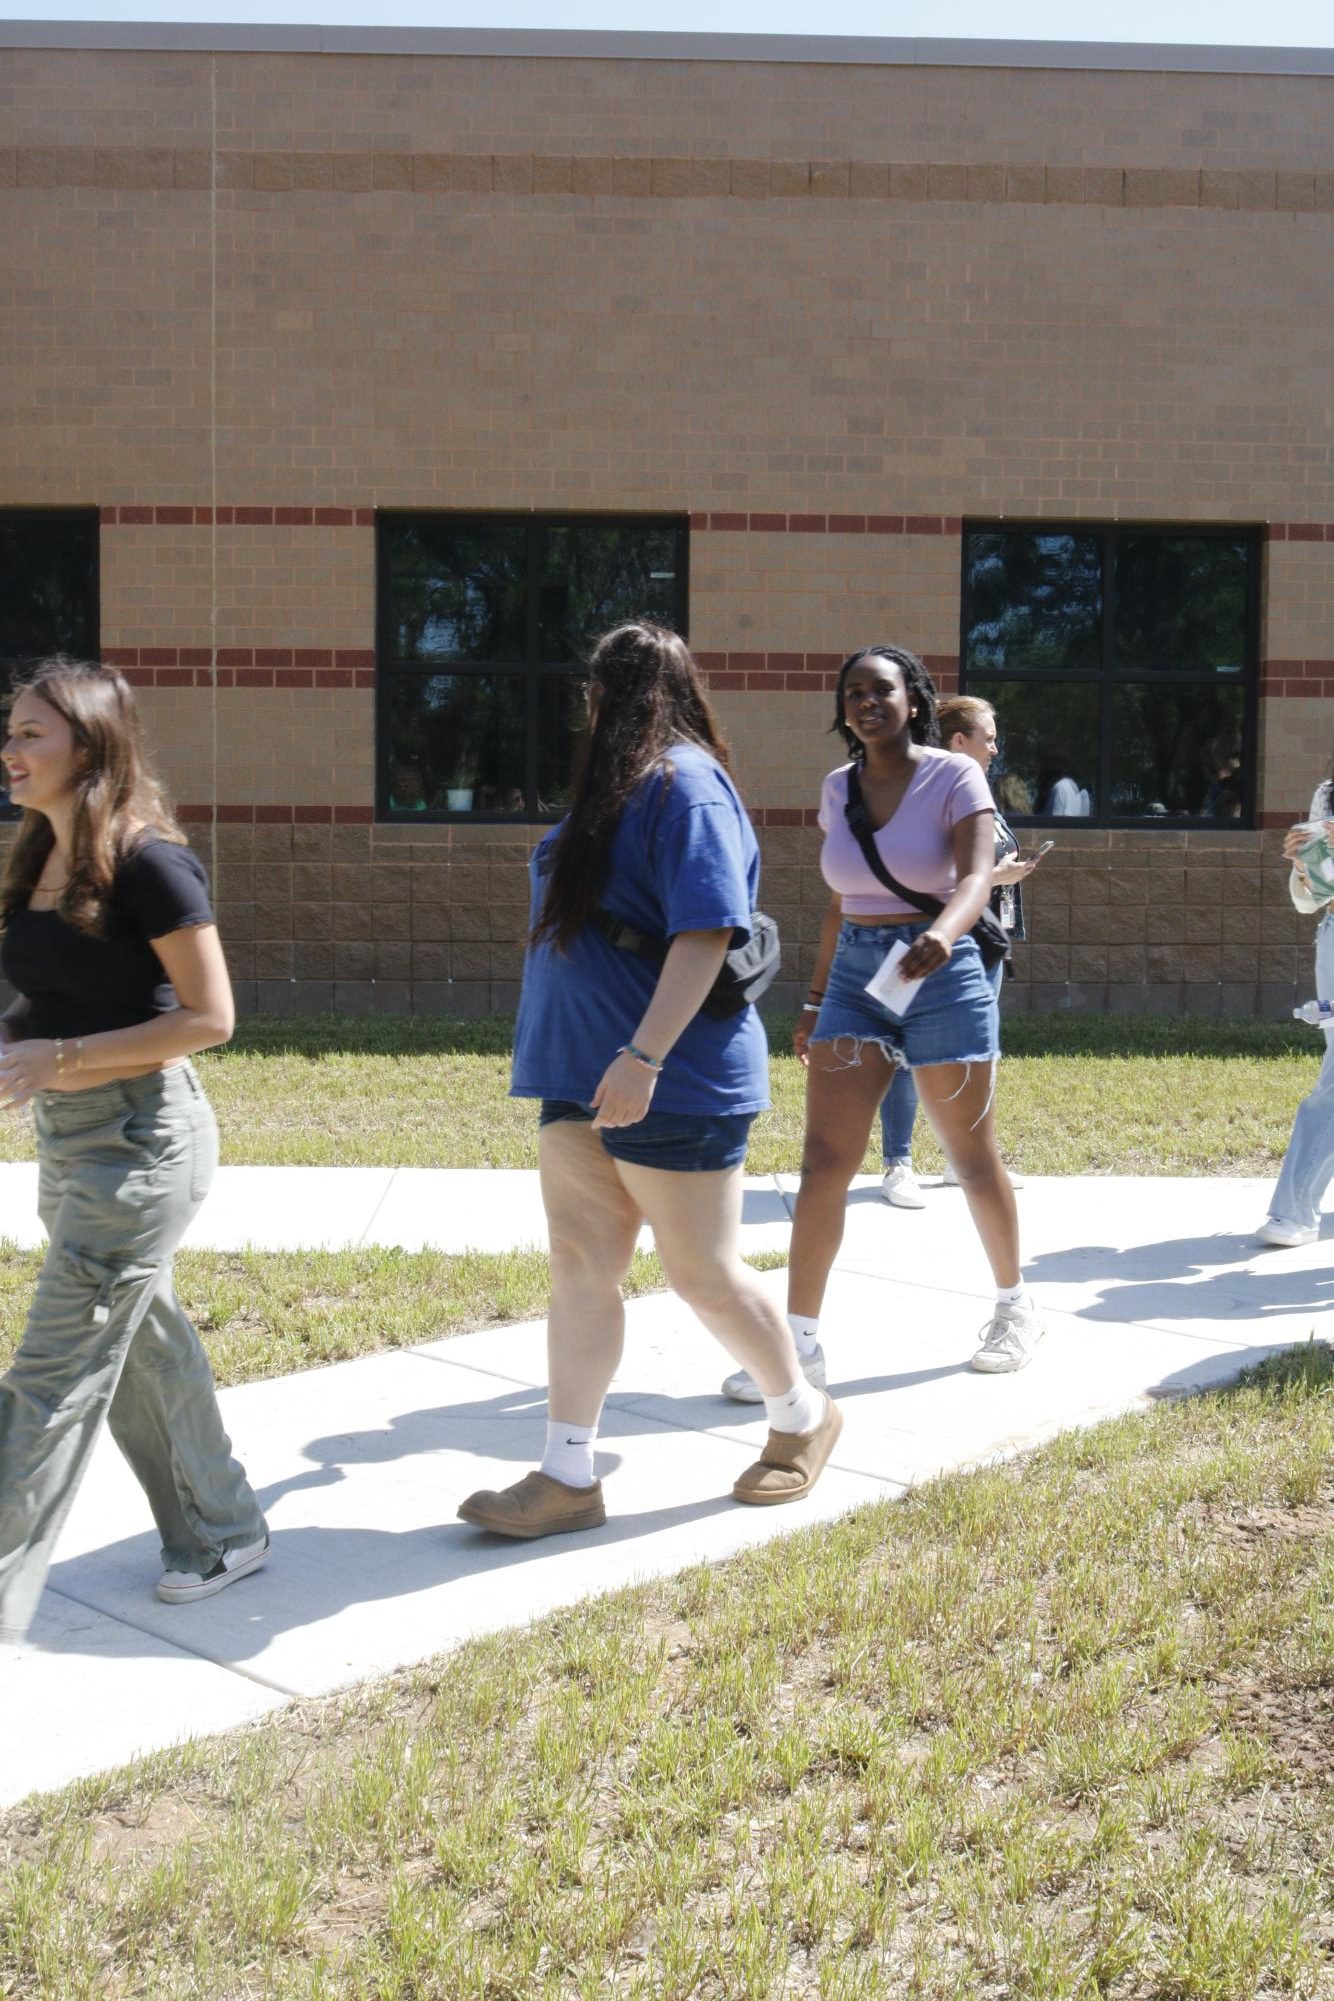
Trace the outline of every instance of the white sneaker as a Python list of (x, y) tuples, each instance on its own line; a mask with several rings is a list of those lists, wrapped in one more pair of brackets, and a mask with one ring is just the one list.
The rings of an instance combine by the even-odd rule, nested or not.
[(883, 1174), (881, 1186), (881, 1196), (886, 1202), (901, 1209), (920, 1210), (927, 1206), (909, 1161), (900, 1160), (892, 1163)]
[[(723, 1381), (722, 1393), (732, 1400), (748, 1404), (763, 1403), (763, 1393), (746, 1370), (738, 1370)], [(802, 1370), (808, 1383), (815, 1388), (824, 1389), (826, 1385), (826, 1363), (822, 1348), (817, 1345), (810, 1355), (797, 1354)]]
[(1298, 1225), (1270, 1215), (1255, 1232), (1258, 1242), (1274, 1247), (1291, 1248), (1314, 1241), (1318, 1238), (1318, 1228)]
[(222, 1553), (212, 1567), (204, 1574), (166, 1571), (157, 1584), (157, 1597), (170, 1604), (190, 1603), (215, 1595), (232, 1583), (260, 1568), (267, 1560), (270, 1553), (270, 1538), (267, 1532), (260, 1541)]
[(1044, 1337), (1045, 1327), (1034, 1306), (1020, 1302), (1011, 1304), (998, 1302), (982, 1346), (972, 1358), (970, 1366), (975, 1371), (983, 1373), (1006, 1373), (1020, 1371), (1031, 1361), (1037, 1343)]

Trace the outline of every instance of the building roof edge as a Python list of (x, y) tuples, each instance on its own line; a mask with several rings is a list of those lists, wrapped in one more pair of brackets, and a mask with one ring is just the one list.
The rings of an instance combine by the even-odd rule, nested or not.
[(0, 47), (16, 49), (465, 56), (830, 65), (961, 67), (1314, 76), (1334, 75), (1334, 49), (1114, 43), (477, 28), (359, 27), (170, 22), (34, 21), (0, 21)]

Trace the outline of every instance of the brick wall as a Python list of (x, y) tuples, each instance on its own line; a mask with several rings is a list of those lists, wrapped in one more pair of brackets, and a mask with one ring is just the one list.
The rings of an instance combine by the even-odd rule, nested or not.
[[(831, 667), (848, 647), (882, 637), (915, 646), (949, 687), (957, 681), (961, 519), (967, 515), (1267, 522), (1259, 745), (1261, 824), (1273, 830), (1302, 812), (1334, 746), (1334, 492), (1327, 441), (1334, 165), (1326, 143), (1330, 81), (1312, 77), (563, 59), (0, 51), (0, 303), (15, 413), (0, 479), (0, 506), (84, 503), (101, 507), (102, 646), (137, 682), (164, 771), (217, 880), (229, 944), (246, 1004), (485, 1008), (514, 998), (528, 836), (504, 828), (374, 826), (374, 514), (378, 506), (679, 512), (691, 520), (691, 622), (765, 847), (766, 892), (805, 968), (823, 903), (811, 809), (837, 746), (827, 736)], [(1287, 909), (1275, 834), (1166, 832), (1063, 833), (1031, 889), (1031, 932), (1010, 1005), (1268, 1007), (1305, 984), (1310, 931)]]

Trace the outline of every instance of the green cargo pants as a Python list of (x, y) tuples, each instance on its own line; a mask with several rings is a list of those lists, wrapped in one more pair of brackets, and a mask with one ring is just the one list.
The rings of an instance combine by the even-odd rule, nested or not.
[(208, 1571), (223, 1550), (255, 1542), (266, 1532), (262, 1511), (224, 1432), (209, 1362), (173, 1290), (173, 1255), (214, 1178), (218, 1130), (194, 1069), (188, 1063), (150, 1076), (73, 1093), (42, 1093), (34, 1101), (39, 1159), (39, 1210), (50, 1240), (18, 1354), (0, 1384), (0, 1641), (19, 1642), (31, 1623), (63, 1521), (86, 1469), (104, 1417), (148, 1498), (160, 1534), (165, 1568), (189, 1572)]

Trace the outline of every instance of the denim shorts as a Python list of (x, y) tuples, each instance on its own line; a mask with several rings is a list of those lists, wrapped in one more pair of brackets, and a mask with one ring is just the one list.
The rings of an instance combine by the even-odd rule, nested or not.
[[(754, 1113), (723, 1115), (665, 1113), (650, 1109), (642, 1121), (630, 1126), (599, 1129), (597, 1136), (610, 1156), (632, 1164), (674, 1172), (713, 1172), (731, 1169), (744, 1162)], [(540, 1127), (567, 1120), (591, 1123), (595, 1115), (593, 1107), (573, 1101), (543, 1099), (540, 1110)]]
[(893, 944), (900, 939), (907, 943), (929, 927), (925, 918), (898, 923), (842, 925), (823, 1000), (810, 1037), (810, 1044), (837, 1044), (835, 1053), (851, 1065), (859, 1061), (863, 1042), (876, 1042), (890, 1060), (912, 1069), (948, 1064), (994, 1063), (999, 1055), (999, 1017), (996, 993), (975, 941), (967, 934), (956, 942), (948, 962), (923, 980), (905, 1016), (894, 1015), (864, 990)]

